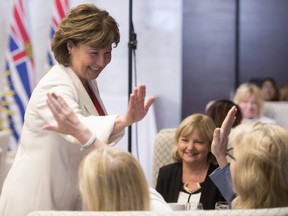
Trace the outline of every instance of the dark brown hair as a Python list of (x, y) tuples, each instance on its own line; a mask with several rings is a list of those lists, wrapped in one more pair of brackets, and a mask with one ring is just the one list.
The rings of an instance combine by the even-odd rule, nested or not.
[(221, 99), (223, 100), (218, 100), (214, 101), (207, 111), (206, 114), (211, 117), (214, 122), (216, 127), (221, 127), (222, 124), (226, 116), (230, 109), (234, 106), (236, 106), (237, 110), (236, 114), (236, 118), (234, 122), (233, 127), (234, 127), (240, 124), (242, 120), (242, 116), (241, 111), (239, 106), (233, 102), (229, 100)]

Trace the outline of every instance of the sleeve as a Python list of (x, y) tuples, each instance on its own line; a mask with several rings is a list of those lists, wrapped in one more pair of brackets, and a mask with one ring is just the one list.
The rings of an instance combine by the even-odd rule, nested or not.
[(225, 199), (229, 202), (231, 202), (235, 197), (235, 193), (233, 192), (232, 185), (230, 169), (230, 164), (229, 164), (222, 168), (222, 169), (218, 167), (218, 168), (213, 171), (209, 176), (214, 183), (218, 188)]
[[(38, 85), (35, 89), (33, 93), (31, 103), (31, 107), (34, 107), (35, 109), (32, 114), (39, 116), (39, 121), (42, 121), (37, 125), (56, 124), (56, 122), (49, 108), (46, 103), (47, 97), (47, 92), (53, 92), (57, 94), (62, 96), (65, 101), (77, 115), (81, 122), (85, 124), (89, 129), (97, 134), (97, 138), (103, 142), (108, 144), (115, 143), (124, 135), (124, 129), (121, 133), (113, 134), (112, 133), (114, 126), (115, 119), (117, 115), (98, 116), (94, 115), (90, 115), (86, 116), (83, 111), (83, 105), (81, 108), (81, 102), (80, 100), (83, 95), (80, 95), (79, 90), (80, 86), (76, 86), (67, 74), (59, 72), (56, 77), (55, 71), (50, 71), (47, 73), (55, 73), (48, 76), (43, 80), (40, 81)], [(79, 141), (70, 135), (66, 135), (60, 134), (63, 138), (72, 143), (79, 144)]]
[(149, 189), (150, 199), (151, 201), (150, 206), (150, 210), (155, 211), (167, 212), (172, 211), (172, 209), (159, 193), (154, 189), (150, 187)]
[(113, 134), (114, 123), (117, 116), (118, 115), (108, 115), (106, 116), (87, 116), (89, 117), (78, 116), (83, 124), (84, 124), (92, 131), (96, 133), (98, 139), (99, 139), (103, 142), (112, 145), (116, 144), (122, 137), (124, 134), (124, 129), (121, 133)]

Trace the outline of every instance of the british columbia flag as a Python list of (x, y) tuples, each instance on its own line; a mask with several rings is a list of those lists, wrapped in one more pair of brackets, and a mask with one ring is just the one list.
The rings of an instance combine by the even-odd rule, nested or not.
[(28, 22), (24, 8), (23, 1), (21, 0), (16, 0), (13, 6), (13, 17), (10, 24), (9, 41), (9, 46), (6, 55), (6, 67), (3, 86), (2, 105), (2, 122), (1, 129), (6, 129), (11, 131), (12, 137), (9, 147), (10, 150), (16, 150), (24, 119), (24, 115), (26, 107), (32, 91), (36, 84), (36, 77), (34, 73), (34, 67), (31, 43), (28, 32)]
[[(59, 24), (69, 10), (70, 6), (69, 5), (69, 0), (54, 0), (54, 5), (52, 15), (52, 21), (50, 29), (50, 40), (52, 40), (55, 33), (57, 29)], [(55, 59), (52, 51), (51, 50), (51, 43), (49, 44), (48, 53), (48, 59), (49, 67), (52, 67), (55, 63), (56, 65), (56, 61)]]

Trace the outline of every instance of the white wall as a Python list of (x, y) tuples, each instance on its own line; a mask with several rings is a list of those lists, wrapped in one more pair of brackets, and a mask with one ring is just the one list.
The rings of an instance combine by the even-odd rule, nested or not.
[[(156, 115), (157, 130), (168, 127), (176, 127), (180, 121), (181, 109), (181, 71), (182, 67), (181, 63), (182, 43), (182, 0), (137, 0), (133, 2), (133, 17), (134, 27), (137, 34), (138, 45), (136, 51), (137, 83), (145, 83), (147, 87), (147, 95), (153, 95), (157, 97), (154, 107)], [(72, 7), (82, 3), (93, 3), (106, 10), (116, 19), (119, 24), (121, 36), (121, 41), (117, 48), (113, 50), (113, 59), (98, 79), (98, 83), (105, 102), (105, 97), (109, 97), (110, 95), (128, 98), (128, 40), (129, 0), (70, 0)], [(49, 41), (49, 27), (52, 11), (52, 0), (23, 0), (29, 12), (29, 16), (31, 28), (31, 35), (37, 78), (38, 80), (43, 76), (46, 57), (46, 48)], [(0, 4), (0, 71), (4, 71), (4, 53), (6, 47), (5, 40), (7, 33), (8, 20), (11, 15), (11, 7), (13, 0), (8, 0)], [(123, 99), (123, 103), (119, 107), (126, 106), (127, 101)]]

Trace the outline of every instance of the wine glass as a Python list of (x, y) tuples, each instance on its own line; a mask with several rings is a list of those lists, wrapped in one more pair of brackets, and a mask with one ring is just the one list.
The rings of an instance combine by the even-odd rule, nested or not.
[(202, 203), (198, 202), (190, 202), (185, 204), (185, 209), (188, 210), (203, 210), (203, 206)]
[(230, 205), (229, 202), (225, 201), (219, 201), (215, 203), (215, 209), (217, 210), (221, 210), (230, 209)]

